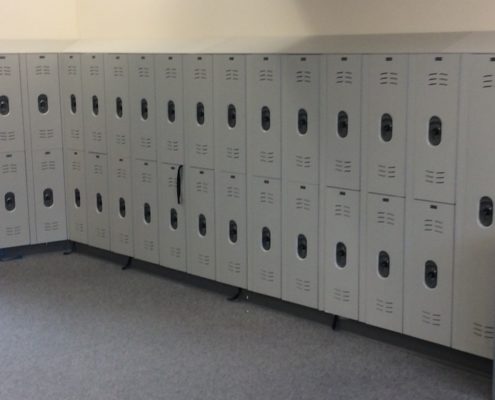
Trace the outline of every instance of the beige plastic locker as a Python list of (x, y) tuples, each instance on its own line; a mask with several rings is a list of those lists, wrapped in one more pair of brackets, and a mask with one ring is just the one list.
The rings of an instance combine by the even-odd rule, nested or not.
[(157, 136), (158, 160), (161, 163), (184, 164), (184, 97), (182, 56), (175, 54), (161, 54), (155, 56), (155, 82), (157, 113)]
[(87, 224), (86, 186), (85, 155), (83, 151), (79, 150), (74, 150), (64, 149), (65, 175), (65, 188), (66, 200), (67, 218), (68, 238), (75, 242), (87, 244), (88, 239)]

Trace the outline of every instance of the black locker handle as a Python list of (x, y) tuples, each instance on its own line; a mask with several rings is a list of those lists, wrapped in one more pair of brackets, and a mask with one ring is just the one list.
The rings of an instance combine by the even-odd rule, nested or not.
[(336, 244), (336, 253), (335, 253), (337, 265), (341, 268), (345, 268), (347, 264), (347, 251), (346, 246), (344, 243), (340, 242)]
[(144, 220), (146, 224), (150, 224), (151, 222), (151, 207), (149, 203), (145, 203), (144, 206), (143, 210), (144, 212)]
[(177, 170), (176, 185), (177, 199), (177, 203), (180, 204), (181, 204), (182, 200), (182, 175), (183, 165), (180, 165)]
[(337, 120), (337, 132), (339, 137), (343, 138), (347, 137), (348, 133), (348, 115), (345, 111), (341, 111), (338, 113)]
[(307, 240), (306, 236), (303, 234), (299, 234), (297, 238), (297, 252), (298, 256), (302, 259), (306, 259), (308, 250)]
[(434, 261), (430, 260), (428, 260), (425, 264), (425, 278), (424, 276), (426, 286), (429, 288), (433, 289), (437, 287), (438, 281), (438, 269), (437, 265)]
[(95, 95), (93, 95), (92, 98), (92, 109), (94, 116), (98, 116), (99, 112), (99, 101), (97, 96)]
[(440, 118), (436, 116), (432, 116), (429, 121), (428, 139), (430, 144), (433, 146), (437, 146), (441, 143), (442, 137), (442, 122)]
[(126, 203), (125, 199), (121, 197), (120, 199), (119, 197), (119, 211), (120, 217), (125, 218), (126, 216)]
[(265, 251), (269, 251), (271, 247), (271, 232), (269, 228), (267, 227), (263, 227), (262, 230), (262, 246)]
[(379, 252), (378, 263), (378, 271), (380, 276), (384, 278), (387, 278), (390, 274), (390, 258), (389, 254), (385, 251), (381, 251)]
[(168, 107), (167, 105), (168, 111), (168, 118), (169, 122), (174, 123), (176, 118), (176, 111), (175, 104), (173, 100), (169, 100), (171, 101), (168, 101)]
[(482, 225), (486, 227), (491, 226), (493, 222), (493, 201), (490, 197), (486, 196), (484, 196), (480, 199), (479, 206), (479, 220)]
[(143, 120), (147, 120), (148, 118), (149, 111), (148, 108), (148, 102), (147, 100), (143, 98), (140, 103), (141, 105), (141, 116)]
[(389, 142), (392, 140), (393, 132), (393, 119), (391, 115), (387, 113), (386, 113), (382, 115), (381, 120), (381, 137), (384, 142)]
[(10, 110), (9, 99), (7, 96), (3, 95), (1, 96), (0, 97), (0, 114), (2, 115), (6, 115), (8, 114)]
[(228, 125), (230, 128), (234, 128), (236, 126), (237, 120), (237, 116), (236, 109), (235, 105), (231, 104), (229, 104), (227, 112), (227, 117)]
[(43, 191), (43, 200), (45, 207), (50, 207), (53, 205), (54, 201), (53, 189), (48, 188)]
[(271, 112), (268, 106), (263, 106), (261, 110), (261, 126), (264, 132), (270, 130), (271, 126)]
[(75, 94), (71, 94), (70, 97), (70, 107), (72, 114), (76, 114), (77, 110), (77, 100)]
[(177, 230), (178, 226), (178, 214), (176, 209), (174, 208), (173, 207), (170, 211), (170, 226), (171, 226), (173, 230)]
[(48, 111), (48, 98), (46, 94), (40, 94), (38, 97), (38, 109), (41, 114), (46, 114)]
[(198, 102), (196, 106), (196, 116), (197, 122), (199, 125), (203, 125), (205, 121), (205, 108), (203, 103), (199, 102)]
[(7, 211), (11, 211), (15, 210), (16, 206), (15, 194), (13, 192), (9, 192), (5, 194), (4, 198), (5, 204), (5, 208)]
[(76, 208), (80, 208), (81, 206), (81, 197), (80, 190), (77, 188), (75, 188), (74, 191), (74, 199)]
[(306, 110), (301, 108), (298, 112), (298, 130), (301, 135), (303, 135), (307, 133), (308, 129), (308, 115)]
[(123, 114), (123, 101), (121, 97), (117, 97), (115, 100), (116, 104), (116, 114), (119, 119), (122, 118)]

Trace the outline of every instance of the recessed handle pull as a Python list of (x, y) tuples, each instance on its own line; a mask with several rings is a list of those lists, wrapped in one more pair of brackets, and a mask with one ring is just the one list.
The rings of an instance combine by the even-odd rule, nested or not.
[(177, 170), (176, 183), (177, 204), (181, 204), (182, 200), (182, 177), (183, 165), (180, 165)]
[(115, 100), (116, 106), (116, 114), (119, 119), (122, 118), (123, 114), (123, 101), (121, 97), (117, 97)]
[(75, 188), (74, 191), (74, 198), (75, 206), (78, 208), (80, 208), (81, 204), (81, 194), (79, 189), (77, 188)]
[(144, 220), (146, 224), (150, 224), (151, 222), (151, 207), (149, 203), (145, 203), (144, 206)]
[(229, 238), (231, 242), (231, 243), (235, 244), (237, 242), (238, 236), (238, 229), (237, 224), (234, 220), (230, 220), (229, 223)]
[(198, 220), (198, 229), (200, 236), (205, 237), (207, 232), (206, 217), (202, 214), (200, 214)]
[(384, 278), (387, 278), (390, 274), (390, 258), (389, 254), (385, 251), (381, 251), (379, 252), (378, 263), (378, 271), (380, 276)]
[(38, 97), (38, 109), (41, 114), (46, 114), (48, 111), (48, 107), (49, 107), (48, 103), (48, 99), (47, 95), (43, 94), (40, 94)]
[(49, 188), (46, 188), (43, 192), (43, 202), (45, 207), (50, 207), (53, 205), (54, 201), (53, 190)]
[(429, 142), (432, 146), (437, 146), (441, 143), (442, 137), (442, 122), (440, 118), (436, 116), (432, 116), (430, 119), (429, 124), (428, 138)]
[(169, 122), (174, 123), (176, 118), (176, 110), (174, 101), (170, 100), (168, 103), (167, 110), (168, 108), (168, 118)]
[(269, 228), (267, 227), (263, 227), (262, 230), (262, 235), (261, 240), (262, 246), (265, 251), (269, 251), (271, 248), (271, 232)]
[(392, 138), (393, 134), (393, 120), (391, 115), (387, 113), (386, 113), (382, 115), (381, 120), (381, 137), (384, 142), (390, 142)]
[(93, 114), (94, 116), (98, 116), (99, 112), (99, 101), (97, 96), (95, 95), (93, 95), (92, 98), (92, 108)]
[(101, 213), (103, 210), (103, 204), (102, 195), (99, 193), (97, 193), (96, 196), (96, 208), (99, 213)]
[(0, 114), (2, 115), (6, 115), (8, 114), (10, 110), (9, 99), (7, 96), (3, 95), (1, 96), (0, 97)]
[(301, 135), (303, 135), (307, 133), (308, 129), (308, 115), (306, 110), (301, 108), (298, 112), (298, 130)]
[(171, 226), (173, 230), (177, 230), (178, 226), (178, 214), (176, 209), (174, 208), (173, 207), (170, 211), (170, 226)]
[(125, 199), (121, 197), (120, 199), (119, 197), (119, 213), (120, 217), (125, 218), (126, 216), (126, 203)]
[(205, 108), (203, 103), (199, 102), (198, 102), (196, 106), (196, 116), (197, 122), (199, 125), (203, 125), (205, 121)]
[(271, 113), (269, 107), (265, 106), (263, 106), (261, 110), (261, 126), (264, 131), (269, 131), (271, 127)]
[(5, 208), (7, 211), (11, 211), (15, 210), (16, 206), (15, 194), (13, 192), (9, 192), (5, 194), (4, 199), (5, 204)]
[(480, 199), (479, 206), (479, 220), (482, 225), (486, 227), (491, 226), (493, 222), (493, 201), (490, 197), (486, 196), (485, 196)]
[(72, 113), (72, 114), (76, 114), (77, 110), (77, 100), (75, 95), (73, 94), (71, 94), (70, 97), (70, 109)]
[(345, 111), (341, 111), (338, 113), (337, 120), (337, 132), (339, 137), (343, 138), (347, 137), (348, 133), (348, 115)]
[(429, 288), (433, 289), (437, 287), (438, 281), (438, 269), (437, 265), (434, 261), (430, 260), (428, 260), (425, 264), (425, 273), (424, 277), (426, 286)]
[(141, 99), (141, 116), (143, 120), (147, 120), (148, 118), (148, 101), (145, 99)]
[(231, 103), (228, 107), (227, 114), (228, 125), (230, 128), (234, 128), (236, 126), (237, 118), (236, 111), (236, 107), (232, 104)]
[(346, 246), (344, 243), (340, 242), (336, 244), (336, 250), (335, 254), (336, 260), (337, 265), (341, 268), (345, 268), (347, 264), (347, 251)]
[(307, 243), (307, 239), (305, 235), (301, 234), (299, 234), (297, 238), (297, 252), (298, 256), (302, 259), (305, 259), (307, 256), (307, 250), (308, 252)]

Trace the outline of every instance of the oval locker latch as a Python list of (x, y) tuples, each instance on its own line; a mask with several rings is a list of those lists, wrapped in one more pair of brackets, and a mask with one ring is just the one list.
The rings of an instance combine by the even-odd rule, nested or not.
[(345, 111), (341, 111), (338, 113), (337, 120), (337, 132), (339, 136), (339, 137), (343, 138), (347, 137), (348, 133), (348, 115)]
[(390, 274), (390, 258), (389, 254), (385, 251), (381, 251), (379, 252), (378, 263), (378, 271), (380, 276), (384, 278), (387, 278)]
[(147, 100), (143, 98), (140, 103), (141, 105), (141, 116), (143, 120), (147, 120), (148, 118), (148, 102)]
[(308, 115), (306, 110), (301, 108), (298, 112), (298, 130), (301, 135), (303, 135), (307, 133), (308, 129)]
[(101, 213), (103, 210), (103, 204), (102, 195), (99, 193), (97, 193), (96, 196), (96, 208), (99, 213)]
[(237, 242), (238, 236), (238, 229), (237, 224), (234, 220), (230, 220), (229, 223), (229, 238), (231, 242), (231, 243), (235, 244)]
[(9, 113), (10, 109), (9, 99), (7, 96), (3, 95), (1, 96), (0, 97), (0, 114), (2, 115), (6, 115)]
[(196, 106), (196, 116), (197, 122), (199, 125), (203, 125), (205, 121), (205, 108), (203, 103), (199, 102), (198, 102)]
[(77, 100), (75, 95), (73, 94), (71, 94), (70, 97), (70, 109), (72, 113), (72, 114), (76, 114), (77, 110)]
[(93, 95), (92, 98), (92, 107), (93, 115), (96, 116), (99, 114), (99, 101), (97, 96), (95, 95)]
[(119, 197), (119, 215), (123, 218), (127, 217), (126, 216), (126, 204), (125, 199), (121, 197), (120, 199)]
[(347, 249), (345, 244), (341, 242), (338, 242), (336, 246), (336, 250), (335, 254), (336, 260), (336, 264), (341, 268), (345, 268), (347, 263)]
[(174, 123), (176, 118), (176, 112), (175, 105), (174, 101), (170, 100), (171, 101), (168, 101), (167, 109), (168, 117), (169, 122)]
[(432, 116), (429, 121), (428, 139), (430, 144), (433, 146), (437, 146), (441, 143), (442, 137), (442, 122), (440, 118), (436, 116)]
[(490, 197), (486, 196), (485, 196), (480, 199), (479, 206), (479, 220), (482, 225), (486, 227), (491, 226), (493, 222), (493, 201)]
[(76, 207), (79, 208), (80, 208), (81, 204), (81, 197), (80, 190), (77, 188), (75, 188), (74, 191), (74, 202)]
[(121, 97), (117, 97), (115, 100), (116, 110), (116, 114), (119, 119), (122, 118), (123, 114), (123, 101)]
[(230, 128), (234, 128), (236, 126), (237, 120), (237, 116), (236, 109), (235, 105), (231, 104), (229, 104), (227, 111), (227, 117), (228, 125)]
[(299, 234), (297, 238), (297, 252), (298, 256), (302, 259), (305, 259), (307, 256), (307, 239), (305, 235), (301, 234)]
[(43, 94), (40, 94), (38, 97), (38, 109), (41, 114), (46, 114), (48, 111), (48, 99), (47, 95)]
[(427, 287), (433, 289), (437, 287), (438, 279), (438, 269), (437, 264), (433, 261), (432, 260), (428, 260), (425, 264), (425, 270), (424, 275), (425, 283)]
[(267, 227), (263, 227), (262, 230), (261, 242), (262, 246), (265, 251), (269, 251), (271, 248), (271, 232), (269, 228)]
[(382, 115), (381, 120), (381, 137), (384, 142), (388, 142), (391, 141), (393, 134), (393, 120), (391, 115), (387, 113), (386, 113)]
[(4, 199), (5, 204), (5, 208), (7, 211), (11, 211), (15, 210), (16, 206), (15, 194), (13, 192), (9, 192), (5, 194)]
[(50, 207), (53, 205), (54, 201), (53, 190), (49, 188), (46, 188), (43, 192), (43, 202), (45, 207)]
[(144, 220), (146, 224), (150, 224), (151, 222), (151, 207), (149, 203), (145, 203), (143, 208), (144, 214)]
[(198, 230), (200, 235), (204, 237), (204, 235), (205, 237), (207, 232), (206, 217), (202, 214), (200, 214), (198, 220)]
[(264, 131), (266, 131), (270, 130), (271, 124), (271, 113), (269, 107), (265, 106), (263, 106), (261, 110), (261, 126)]
[(170, 225), (173, 230), (177, 230), (178, 226), (178, 214), (176, 209), (174, 208), (173, 207), (170, 211)]

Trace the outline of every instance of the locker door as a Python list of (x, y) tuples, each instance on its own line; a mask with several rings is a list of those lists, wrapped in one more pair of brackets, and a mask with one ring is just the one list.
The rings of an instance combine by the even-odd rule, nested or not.
[(182, 56), (178, 55), (155, 55), (155, 77), (157, 117), (157, 131), (158, 161), (162, 163), (180, 164), (184, 164), (184, 136), (183, 85)]
[(187, 146), (186, 149), (186, 160), (190, 166), (213, 169), (214, 168), (213, 147), (214, 143), (213, 128), (213, 85), (212, 56), (206, 55), (189, 55), (183, 57), (184, 63), (184, 122)]
[(188, 168), (186, 176), (187, 180), (187, 191), (186, 195), (188, 204), (186, 211), (188, 257), (187, 262), (187, 272), (196, 275), (211, 279), (215, 279), (215, 218), (214, 195), (214, 172), (210, 170), (193, 168)]
[(24, 150), (24, 134), (22, 114), (21, 88), (20, 75), (19, 56), (14, 54), (0, 55), (0, 148), (5, 152), (15, 152)]
[(4, 248), (25, 245), (30, 244), (26, 178), (25, 156), (24, 152), (16, 152), (14, 153), (0, 153), (0, 194), (2, 204), (0, 208), (0, 219), (2, 222), (0, 229), (0, 248)]
[(250, 197), (248, 213), (249, 229), (249, 271), (248, 275), (250, 282), (249, 289), (255, 292), (279, 298), (281, 297), (281, 261), (282, 257), (281, 202), (281, 182), (277, 179), (273, 179), (253, 177), (251, 181)]
[(413, 200), (408, 206), (410, 208), (406, 240), (408, 247), (406, 254), (404, 277), (405, 286), (404, 293), (404, 333), (419, 338), (447, 346), (451, 345), (453, 257), (454, 221), (454, 206), (450, 205)]
[(104, 78), (105, 82), (105, 96), (106, 124), (108, 139), (109, 152), (114, 156), (124, 158), (130, 158), (130, 114), (129, 109), (130, 105), (129, 90), (129, 79), (128, 56), (124, 54), (106, 54), (104, 58), (105, 74)]
[(85, 148), (87, 152), (102, 153), (107, 153), (106, 116), (104, 90), (104, 62), (103, 55), (99, 54), (84, 54), (81, 56), (82, 78), (83, 112), (83, 120), (85, 135)]
[(361, 134), (361, 55), (329, 55), (327, 59), (327, 78), (326, 113), (327, 123), (325, 135), (326, 143), (325, 157), (326, 175), (326, 185), (336, 187), (359, 190), (360, 186), (360, 156)]
[(325, 277), (326, 288), (325, 293), (325, 311), (334, 314), (353, 319), (358, 319), (359, 273), (359, 222), (360, 192), (327, 188), (326, 193), (325, 218), (325, 266), (326, 270)]
[(86, 172), (87, 201), (88, 213), (88, 244), (92, 246), (107, 250), (110, 249), (109, 207), (108, 172), (108, 158), (106, 154), (86, 153), (86, 163), (87, 167)]
[(246, 177), (242, 174), (237, 174), (218, 172), (216, 174), (216, 192), (215, 196), (216, 204), (216, 276), (218, 281), (235, 286), (243, 288), (247, 288), (247, 235), (246, 202)]
[(409, 109), (409, 133), (411, 137), (414, 165), (414, 198), (419, 199), (451, 203), (455, 203), (455, 193), (458, 111), (459, 76), (460, 70), (460, 56), (455, 54), (447, 55), (433, 55), (429, 54), (410, 56), (410, 87), (412, 92)]
[(36, 229), (38, 242), (45, 243), (63, 240), (67, 240), (65, 196), (64, 177), (63, 154), (62, 148), (53, 150), (39, 150), (33, 153), (34, 186), (35, 196)]
[(241, 173), (246, 173), (246, 63), (245, 56), (237, 55), (215, 55), (214, 60), (214, 105), (215, 119), (214, 123), (215, 131), (215, 166), (217, 170)]
[(281, 57), (274, 55), (248, 55), (247, 60), (247, 147), (248, 169), (252, 175), (281, 178)]
[(62, 117), (62, 124), (64, 147), (68, 149), (77, 150), (84, 150), (83, 122), (82, 101), (82, 85), (80, 54), (59, 54), (60, 72), (61, 113)]
[(403, 259), (404, 200), (400, 198), (369, 194), (367, 198), (367, 223), (366, 244), (367, 250), (366, 259), (366, 285), (365, 289), (366, 301), (366, 323), (402, 333)]
[(27, 65), (30, 119), (32, 144), (33, 150), (42, 150), (62, 147), (59, 82), (58, 69), (58, 59), (56, 54), (31, 54), (27, 56)]
[(462, 69), (465, 86), (462, 91), (465, 97), (461, 100), (463, 105), (461, 114), (467, 118), (461, 121), (461, 129), (466, 131), (465, 159), (459, 171), (462, 175), (458, 181), (458, 188), (456, 222), (457, 226), (454, 289), (453, 348), (490, 358), (493, 358), (493, 341), (495, 329), (495, 316), (493, 312), (495, 301), (495, 275), (493, 271), (493, 261), (495, 257), (495, 226), (492, 220), (495, 197), (495, 181), (494, 176), (495, 166), (493, 132), (493, 117), (495, 113), (495, 54), (464, 56)]
[(70, 240), (81, 243), (87, 244), (88, 239), (87, 234), (87, 217), (85, 173), (85, 165), (84, 152), (77, 150), (67, 150), (64, 151), (65, 159), (65, 190), (66, 198), (67, 218), (68, 236)]
[(152, 263), (158, 264), (159, 260), (158, 233), (158, 209), (157, 186), (157, 167), (156, 162), (137, 160), (133, 162), (133, 199), (134, 221), (134, 253), (136, 258)]
[(130, 82), (130, 100), (131, 122), (132, 154), (133, 158), (149, 160), (157, 160), (156, 147), (155, 92), (154, 85), (154, 58), (150, 55), (129, 55)]
[(134, 256), (133, 225), (133, 214), (132, 185), (131, 164), (130, 159), (112, 155), (110, 159), (109, 171), (110, 169), (109, 181), (110, 197), (109, 201), (110, 219), (110, 248), (112, 252), (129, 256)]
[(159, 233), (160, 239), (160, 264), (167, 267), (183, 271), (186, 271), (186, 231), (185, 206), (187, 200), (183, 193), (185, 184), (183, 167), (176, 164), (160, 164), (158, 172), (159, 186), (158, 184), (159, 207), (160, 229)]
[(282, 69), (283, 73), (282, 99), (283, 137), (282, 143), (284, 152), (286, 179), (317, 184), (319, 168), (318, 159), (319, 150), (320, 88), (320, 56), (294, 56), (284, 56)]
[(363, 107), (368, 110), (363, 126), (366, 130), (368, 167), (368, 192), (388, 194), (399, 196), (404, 196), (405, 190), (405, 169), (406, 127), (408, 56), (402, 55), (375, 55), (366, 57), (364, 72), (365, 82), (365, 95), (363, 99)]
[(288, 182), (287, 187), (287, 195), (284, 214), (283, 226), (284, 232), (283, 265), (282, 277), (283, 281), (282, 299), (314, 308), (318, 308), (318, 186)]

